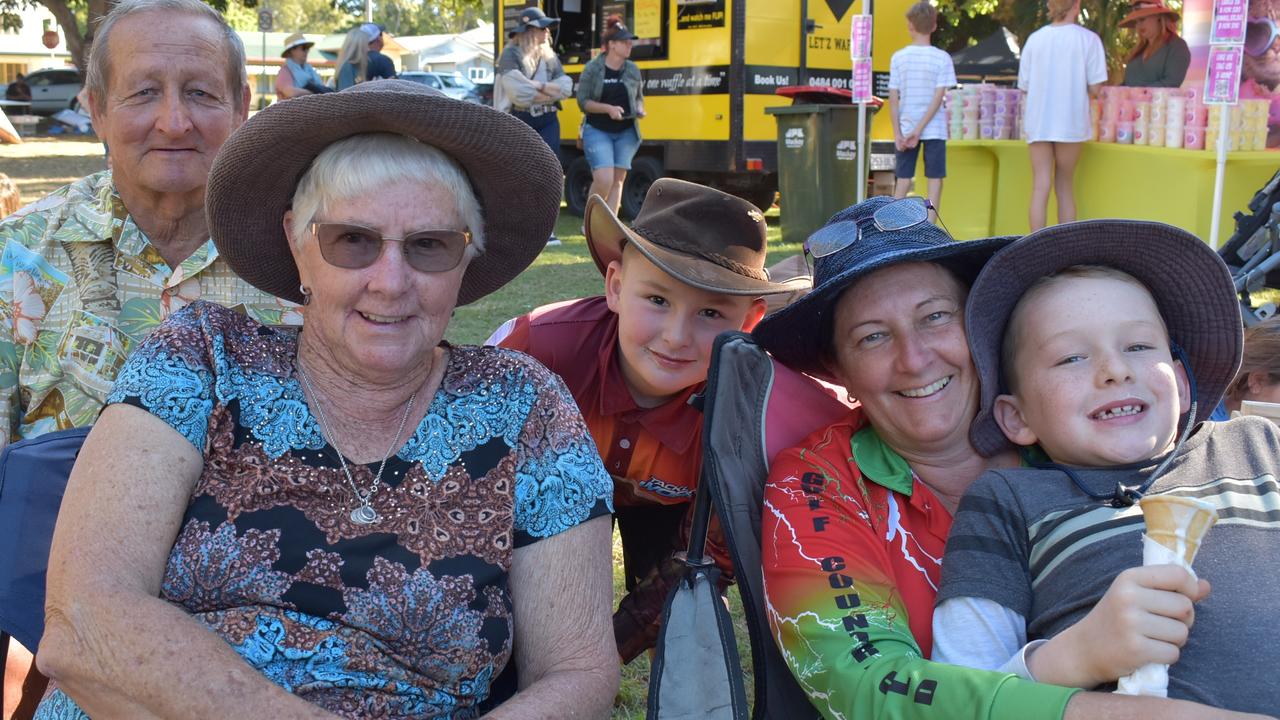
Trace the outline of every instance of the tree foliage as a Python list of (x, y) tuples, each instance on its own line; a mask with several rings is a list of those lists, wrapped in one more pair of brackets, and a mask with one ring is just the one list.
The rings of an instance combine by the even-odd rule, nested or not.
[[(257, 30), (257, 5), (261, 4), (275, 12), (275, 27), (279, 30), (318, 33), (340, 32), (355, 26), (365, 18), (365, 0), (204, 0), (227, 17), (232, 26), (239, 30)], [(477, 21), (488, 17), (491, 6), (489, 0), (376, 0), (374, 4), (374, 20), (396, 35), (411, 35), (458, 32), (474, 27)], [(18, 12), (24, 7), (44, 6), (52, 13), (61, 28), (74, 64), (83, 71), (96, 24), (119, 0), (0, 0), (0, 28), (15, 30), (22, 26)]]
[[(1042, 0), (938, 0), (939, 16), (939, 38), (944, 49), (953, 52), (984, 38), (1003, 26), (1016, 37), (1021, 46), (1035, 30), (1049, 23), (1047, 4)], [(1126, 59), (1136, 40), (1133, 33), (1124, 30), (1118, 25), (1129, 10), (1129, 3), (1116, 0), (1082, 0), (1081, 24), (1098, 34), (1102, 40), (1112, 78), (1122, 73)], [(1175, 9), (1181, 9), (1182, 0), (1169, 0), (1168, 4)]]

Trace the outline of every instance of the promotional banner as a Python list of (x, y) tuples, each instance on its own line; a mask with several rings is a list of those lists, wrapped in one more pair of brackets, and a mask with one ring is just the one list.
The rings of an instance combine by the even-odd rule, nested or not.
[[(1216, 0), (1185, 0), (1182, 7), (1182, 33), (1192, 52), (1192, 61), (1183, 88), (1208, 88), (1213, 96), (1229, 91), (1223, 84), (1231, 73), (1240, 72), (1236, 92), (1239, 100), (1269, 100), (1267, 148), (1280, 148), (1280, 0)], [(1210, 47), (1221, 42), (1238, 43), (1238, 69), (1234, 68), (1237, 58), (1225, 56), (1223, 51), (1215, 52), (1212, 76), (1210, 72)]]

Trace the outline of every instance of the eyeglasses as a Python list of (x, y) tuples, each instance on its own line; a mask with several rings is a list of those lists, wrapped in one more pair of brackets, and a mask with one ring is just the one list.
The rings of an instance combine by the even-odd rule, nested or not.
[[(928, 222), (930, 210), (937, 216), (937, 209), (924, 197), (910, 197), (893, 201), (884, 205), (874, 212), (872, 218), (874, 226), (882, 232), (902, 231)], [(809, 237), (804, 244), (805, 252), (816, 259), (831, 255), (848, 247), (860, 238), (861, 230), (854, 221), (842, 221), (822, 228)]]
[(1274, 43), (1280, 34), (1280, 28), (1272, 17), (1260, 17), (1247, 19), (1244, 47), (1244, 52), (1254, 57), (1264, 55)]
[(407, 264), (421, 272), (441, 272), (451, 270), (458, 266), (472, 238), (470, 231), (448, 230), (422, 230), (411, 233), (402, 238), (386, 238), (377, 230), (355, 224), (312, 222), (309, 227), (317, 238), (322, 256), (331, 265), (348, 269), (362, 269), (373, 265), (381, 255), (384, 242), (401, 242)]

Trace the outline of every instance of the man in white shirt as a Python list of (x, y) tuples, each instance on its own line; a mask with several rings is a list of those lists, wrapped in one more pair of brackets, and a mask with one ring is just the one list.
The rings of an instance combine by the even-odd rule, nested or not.
[(937, 11), (929, 2), (922, 0), (912, 6), (906, 14), (912, 43), (896, 52), (891, 59), (889, 86), (889, 103), (895, 139), (895, 198), (905, 197), (911, 185), (921, 147), (924, 151), (925, 174), (928, 181), (928, 198), (932, 206), (930, 220), (935, 219), (946, 171), (946, 143), (948, 132), (944, 117), (939, 112), (947, 89), (956, 85), (954, 67), (950, 55), (931, 45), (931, 34), (936, 29)]

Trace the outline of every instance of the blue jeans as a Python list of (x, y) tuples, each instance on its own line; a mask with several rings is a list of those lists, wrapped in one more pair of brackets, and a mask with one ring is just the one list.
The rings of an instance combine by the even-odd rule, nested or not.
[(609, 132), (601, 130), (589, 124), (585, 124), (582, 129), (583, 146), (586, 158), (592, 171), (605, 168), (631, 169), (631, 162), (640, 144), (638, 132), (634, 124), (626, 130), (618, 132)]
[(560, 125), (557, 112), (548, 112), (536, 117), (525, 111), (513, 111), (512, 114), (537, 131), (555, 155), (558, 161), (561, 160), (560, 151)]

